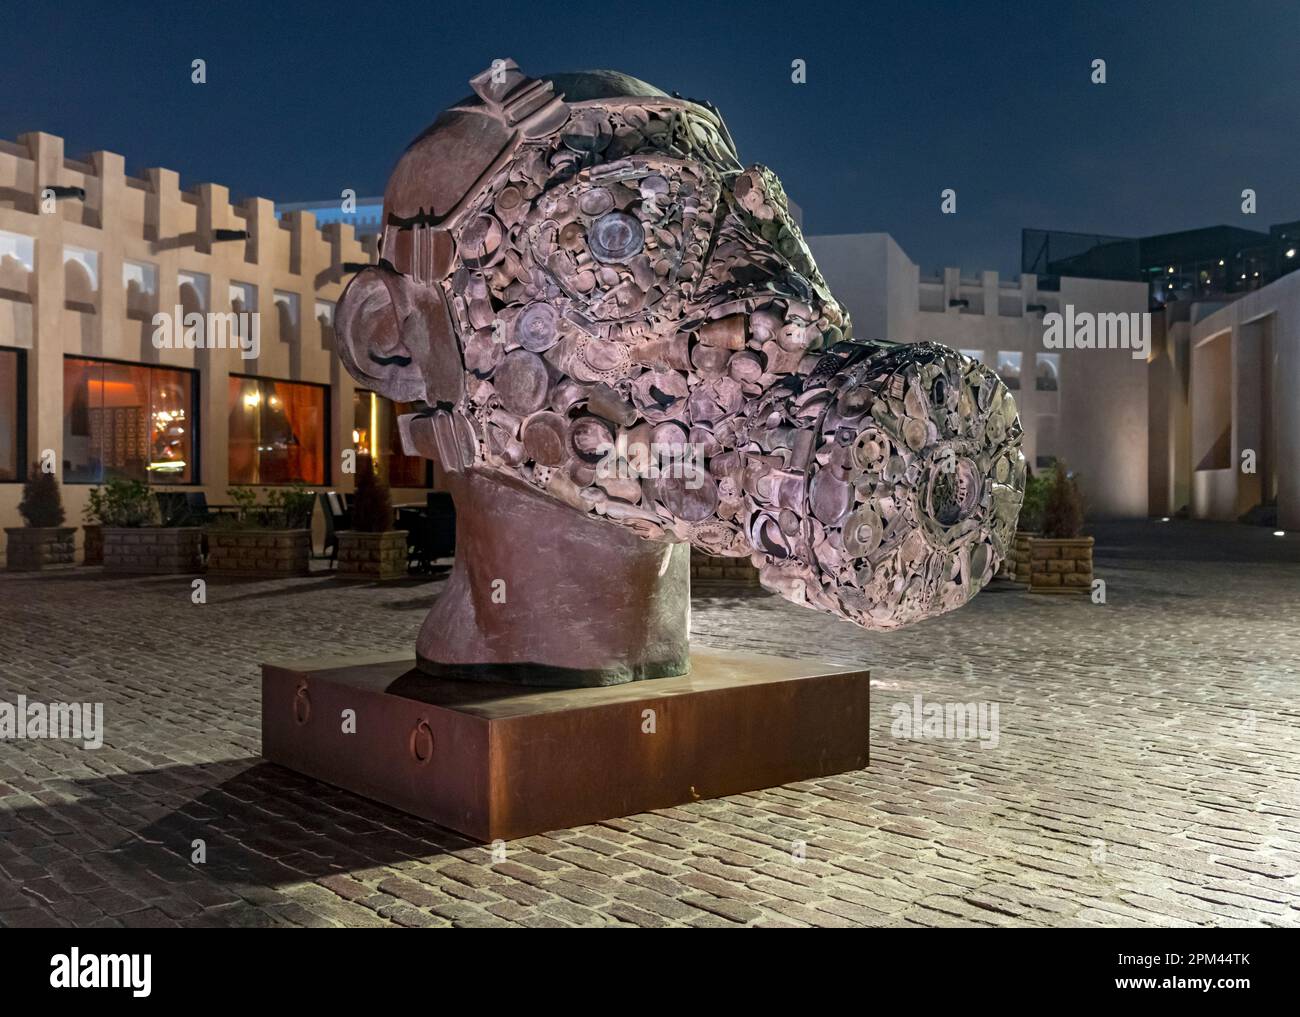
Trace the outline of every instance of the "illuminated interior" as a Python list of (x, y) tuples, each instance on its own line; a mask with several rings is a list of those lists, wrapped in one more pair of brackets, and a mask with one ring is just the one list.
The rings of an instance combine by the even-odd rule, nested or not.
[(64, 414), (63, 475), (66, 483), (99, 483), (116, 478), (146, 480), (152, 483), (194, 483), (194, 371), (67, 357), (64, 361)]

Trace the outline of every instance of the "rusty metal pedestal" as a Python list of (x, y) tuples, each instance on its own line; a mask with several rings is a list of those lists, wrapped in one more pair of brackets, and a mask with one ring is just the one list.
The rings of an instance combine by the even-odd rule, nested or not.
[[(539, 689), (481, 681), (456, 681), (420, 672), (412, 659), (376, 658), (262, 665), (263, 756), (268, 760), (424, 818), (484, 842), (513, 838), (866, 767), (868, 760), (869, 672), (804, 661), (708, 649), (695, 649), (686, 675), (591, 688)], [(355, 733), (346, 733), (345, 711), (355, 711)]]

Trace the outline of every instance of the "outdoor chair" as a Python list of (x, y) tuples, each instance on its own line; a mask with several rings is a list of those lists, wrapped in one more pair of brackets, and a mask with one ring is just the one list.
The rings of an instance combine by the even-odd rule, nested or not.
[(337, 533), (351, 528), (351, 511), (344, 498), (336, 490), (319, 493), (319, 499), (325, 523), (325, 531), (323, 552), (333, 562), (337, 561), (338, 546)]
[(444, 492), (428, 492), (426, 497), (427, 509), (426, 531), (428, 535), (427, 559), (430, 563), (441, 558), (451, 557), (455, 554), (456, 538), (456, 514), (452, 496)]
[(187, 504), (185, 492), (169, 491), (154, 491), (154, 496), (158, 509), (160, 523), (164, 526), (177, 526), (190, 525), (187, 521), (189, 517), (189, 508)]

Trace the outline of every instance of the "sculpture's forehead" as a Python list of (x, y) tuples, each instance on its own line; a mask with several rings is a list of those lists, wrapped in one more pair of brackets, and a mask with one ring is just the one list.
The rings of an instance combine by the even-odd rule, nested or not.
[(555, 135), (559, 145), (581, 152), (589, 151), (598, 159), (608, 161), (637, 152), (652, 151), (665, 156), (704, 162), (725, 173), (740, 172), (741, 167), (734, 144), (722, 118), (714, 111), (686, 99), (618, 98), (571, 103), (569, 120)]
[(726, 179), (741, 170), (734, 145), (719, 114), (699, 103), (660, 94), (587, 98), (561, 102), (533, 137), (521, 137), (519, 131), (478, 100), (468, 100), (447, 110), (407, 148), (391, 176), (384, 196), (387, 221), (423, 221), (430, 225), (450, 225), (472, 202), (474, 195), (503, 170), (525, 159), (533, 163), (533, 176), (544, 176), (547, 186), (588, 166), (616, 161), (628, 156), (650, 154), (702, 164)]

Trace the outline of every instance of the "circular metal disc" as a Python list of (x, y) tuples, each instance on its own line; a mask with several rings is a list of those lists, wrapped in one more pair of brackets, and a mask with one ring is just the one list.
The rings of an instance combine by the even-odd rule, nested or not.
[(504, 407), (511, 412), (522, 415), (530, 414), (542, 408), (546, 403), (549, 380), (545, 363), (536, 353), (520, 349), (507, 354), (493, 376), (492, 381)]
[(567, 459), (567, 430), (565, 420), (557, 414), (549, 412), (541, 412), (533, 416), (524, 424), (522, 437), (525, 449), (529, 458), (540, 465), (547, 466), (558, 466)]

